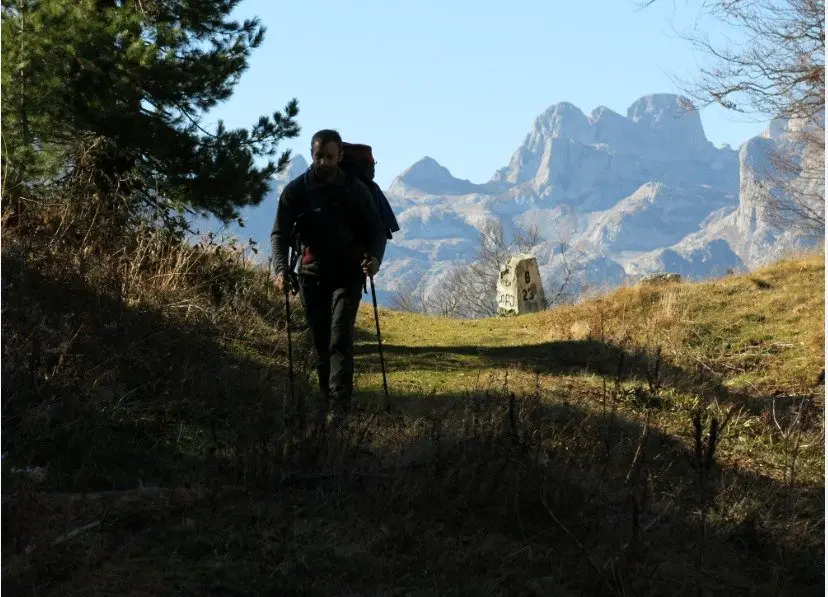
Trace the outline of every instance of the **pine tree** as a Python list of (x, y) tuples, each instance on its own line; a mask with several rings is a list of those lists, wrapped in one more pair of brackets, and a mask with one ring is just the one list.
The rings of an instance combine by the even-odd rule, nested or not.
[[(262, 43), (265, 30), (257, 18), (240, 22), (229, 19), (240, 0), (2, 0), (2, 122), (4, 195), (22, 192), (36, 184), (88, 167), (89, 179), (99, 195), (115, 193), (134, 207), (188, 208), (198, 213), (211, 213), (226, 221), (236, 217), (240, 206), (259, 204), (267, 191), (269, 177), (286, 165), (291, 155), (285, 150), (274, 162), (279, 141), (299, 134), (297, 100), (291, 100), (283, 110), (260, 118), (248, 129), (229, 130), (221, 122), (210, 132), (203, 123), (206, 112), (231, 96), (234, 85), (247, 67), (250, 53)], [(257, 159), (267, 159), (265, 166), (256, 165)]]

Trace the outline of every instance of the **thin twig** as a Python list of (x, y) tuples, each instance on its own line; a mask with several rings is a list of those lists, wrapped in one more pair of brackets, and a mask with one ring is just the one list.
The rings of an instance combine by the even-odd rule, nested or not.
[[(202, 499), (211, 495), (216, 492), (206, 488), (184, 488), (140, 487), (135, 489), (106, 491), (89, 493), (82, 492), (76, 493), (60, 493), (40, 492), (33, 494), (34, 498), (54, 503), (70, 504), (85, 501), (102, 501), (107, 500), (127, 502), (136, 501), (145, 498), (171, 498), (176, 497), (186, 499)], [(221, 492), (243, 490), (244, 486), (229, 486), (221, 488)], [(3, 496), (2, 504), (10, 503), (16, 495)]]
[[(81, 534), (82, 533), (100, 526), (102, 521), (98, 520), (94, 522), (75, 529), (67, 533), (56, 538), (51, 544), (52, 548), (71, 539)], [(37, 545), (33, 544), (26, 547), (25, 552), (26, 554), (30, 554), (36, 551)]]
[(354, 471), (326, 471), (317, 473), (295, 473), (288, 476), (281, 483), (288, 484), (292, 482), (303, 481), (313, 481), (340, 478), (368, 478), (391, 479), (395, 478), (395, 475), (388, 474)]
[(75, 537), (82, 533), (92, 529), (101, 526), (101, 520), (97, 520), (92, 523), (75, 529), (68, 533), (59, 537), (52, 542), (52, 546), (55, 546)]
[(554, 522), (575, 544), (584, 554), (588, 562), (594, 571), (604, 582), (607, 586), (614, 594), (618, 592), (614, 588), (601, 569), (594, 561), (586, 548), (555, 515), (542, 496), (541, 502)]
[[(641, 529), (640, 534), (642, 536), (648, 532), (657, 524), (658, 524), (673, 504), (671, 500), (665, 507), (663, 511)], [(621, 559), (629, 549), (631, 545), (631, 541), (624, 543), (617, 553), (606, 561), (604, 565), (605, 568), (613, 564)]]

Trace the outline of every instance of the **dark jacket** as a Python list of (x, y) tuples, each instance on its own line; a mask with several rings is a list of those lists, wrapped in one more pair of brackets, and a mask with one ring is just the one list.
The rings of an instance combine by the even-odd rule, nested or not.
[(298, 233), (301, 258), (299, 274), (343, 277), (362, 276), (359, 265), (365, 254), (375, 257), (381, 264), (387, 242), (386, 229), (376, 209), (374, 199), (364, 183), (340, 170), (332, 182), (319, 184), (312, 169), (288, 183), (281, 193), (271, 234), (274, 274), (288, 270), (288, 248), (292, 243), (291, 234)]

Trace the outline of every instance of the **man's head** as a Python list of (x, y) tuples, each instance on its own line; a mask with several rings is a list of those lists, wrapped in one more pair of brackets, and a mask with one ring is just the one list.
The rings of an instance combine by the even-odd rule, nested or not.
[(343, 143), (340, 134), (334, 130), (325, 129), (314, 134), (311, 141), (311, 152), (313, 168), (317, 177), (322, 180), (332, 180), (336, 174), (338, 166), (343, 157)]

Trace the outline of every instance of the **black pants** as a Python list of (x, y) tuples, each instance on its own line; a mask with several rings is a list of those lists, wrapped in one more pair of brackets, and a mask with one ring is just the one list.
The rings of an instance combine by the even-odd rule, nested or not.
[(304, 275), (300, 277), (300, 298), (303, 305), (317, 355), (317, 368), (320, 390), (329, 399), (340, 405), (347, 405), (350, 401), (353, 388), (354, 360), (355, 322), (362, 291), (362, 280), (357, 278), (346, 282), (336, 282), (318, 276)]

